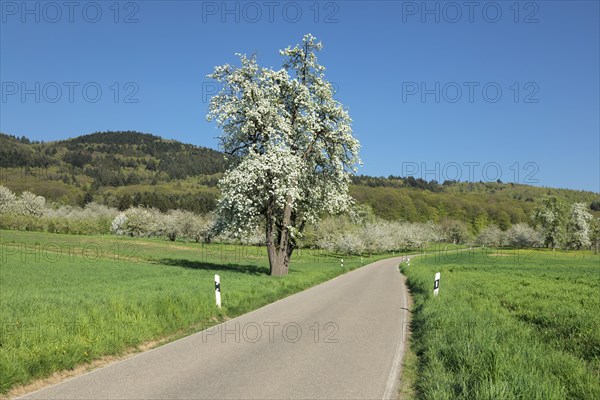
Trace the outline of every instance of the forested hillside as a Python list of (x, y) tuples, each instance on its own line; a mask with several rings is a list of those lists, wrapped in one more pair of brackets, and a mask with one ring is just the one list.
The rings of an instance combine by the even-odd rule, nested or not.
[[(60, 204), (82, 205), (94, 201), (124, 210), (133, 205), (151, 206), (161, 210), (180, 209), (203, 213), (213, 210), (219, 194), (217, 182), (227, 167), (226, 157), (218, 151), (165, 139), (149, 134), (128, 131), (124, 132), (99, 132), (57, 142), (33, 142), (26, 138), (0, 134), (0, 184), (16, 192), (28, 190)], [(358, 203), (369, 205), (377, 216), (390, 220), (403, 220), (413, 222), (439, 221), (449, 218), (467, 222), (475, 233), (492, 222), (505, 230), (512, 224), (530, 221), (530, 212), (544, 195), (553, 195), (570, 203), (585, 202), (596, 216), (600, 216), (600, 202), (598, 194), (581, 191), (545, 188), (498, 182), (429, 182), (411, 177), (383, 177), (354, 176), (351, 193)]]

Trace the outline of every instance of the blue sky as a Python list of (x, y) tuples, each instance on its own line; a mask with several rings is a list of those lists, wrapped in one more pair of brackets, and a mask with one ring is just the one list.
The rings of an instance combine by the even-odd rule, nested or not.
[(2, 83), (0, 131), (47, 142), (102, 130), (136, 130), (216, 149), (218, 130), (204, 119), (213, 83), (205, 77), (215, 65), (237, 62), (234, 53), (256, 53), (261, 64), (279, 69), (281, 62), (278, 50), (301, 41), (303, 35), (310, 32), (325, 44), (319, 59), (338, 90), (336, 98), (349, 108), (355, 134), (362, 143), (363, 175), (412, 175), (429, 179), (492, 180), (600, 191), (599, 87), (600, 10), (598, 1), (476, 2), (347, 1), (301, 2), (276, 1), (238, 2), (162, 1), (106, 2), (22, 2), (2, 1), (0, 79)]

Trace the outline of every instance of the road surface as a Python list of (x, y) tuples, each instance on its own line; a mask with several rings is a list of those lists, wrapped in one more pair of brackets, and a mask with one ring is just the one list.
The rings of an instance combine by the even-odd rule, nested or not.
[[(22, 397), (29, 399), (304, 399), (370, 399), (395, 398), (408, 319), (407, 296), (403, 278), (397, 268), (400, 257), (376, 262), (217, 326)], [(227, 292), (223, 289), (223, 302), (227, 302)]]

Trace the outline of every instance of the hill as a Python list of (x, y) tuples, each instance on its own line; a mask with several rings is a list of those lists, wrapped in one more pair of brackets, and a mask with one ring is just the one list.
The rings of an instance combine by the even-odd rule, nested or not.
[[(25, 137), (20, 138), (0, 133), (0, 183), (16, 192), (28, 190), (62, 204), (84, 204), (92, 200), (121, 209), (134, 205), (152, 206), (164, 210), (178, 208), (204, 213), (214, 209), (219, 193), (216, 184), (228, 166), (225, 155), (215, 150), (183, 143), (144, 133), (127, 131), (123, 132), (98, 132), (66, 140), (51, 142), (34, 142)], [(369, 205), (375, 214), (386, 219), (399, 219), (409, 221), (439, 221), (446, 218), (467, 221), (475, 232), (492, 222), (505, 229), (516, 222), (529, 222), (529, 214), (543, 195), (554, 195), (568, 202), (585, 202), (596, 216), (600, 216), (600, 199), (597, 193), (572, 190), (546, 188), (499, 182), (429, 182), (411, 177), (382, 177), (354, 176), (350, 192), (359, 204)]]
[(148, 134), (128, 131), (124, 132), (98, 132), (62, 141), (43, 143), (31, 141), (25, 137), (19, 138), (0, 133), (0, 166), (2, 170), (0, 182), (14, 191), (30, 190), (51, 200), (69, 204), (83, 204), (92, 200), (122, 208), (135, 204), (146, 204), (165, 210), (171, 208), (184, 208), (199, 212), (207, 212), (213, 208), (218, 194), (215, 188), (219, 178), (226, 168), (226, 161), (223, 154), (212, 149), (190, 145)]

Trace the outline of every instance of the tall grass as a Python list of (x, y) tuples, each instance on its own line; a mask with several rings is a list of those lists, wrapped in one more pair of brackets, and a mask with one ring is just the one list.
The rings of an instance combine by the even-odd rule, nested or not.
[[(411, 345), (419, 360), (419, 371), (415, 386), (416, 397), (422, 399), (600, 399), (600, 257), (585, 252), (573, 253), (541, 251), (512, 251), (479, 250), (443, 256), (427, 256), (400, 267), (407, 276), (414, 301)], [(437, 298), (432, 295), (434, 272), (441, 272), (440, 294)]]

